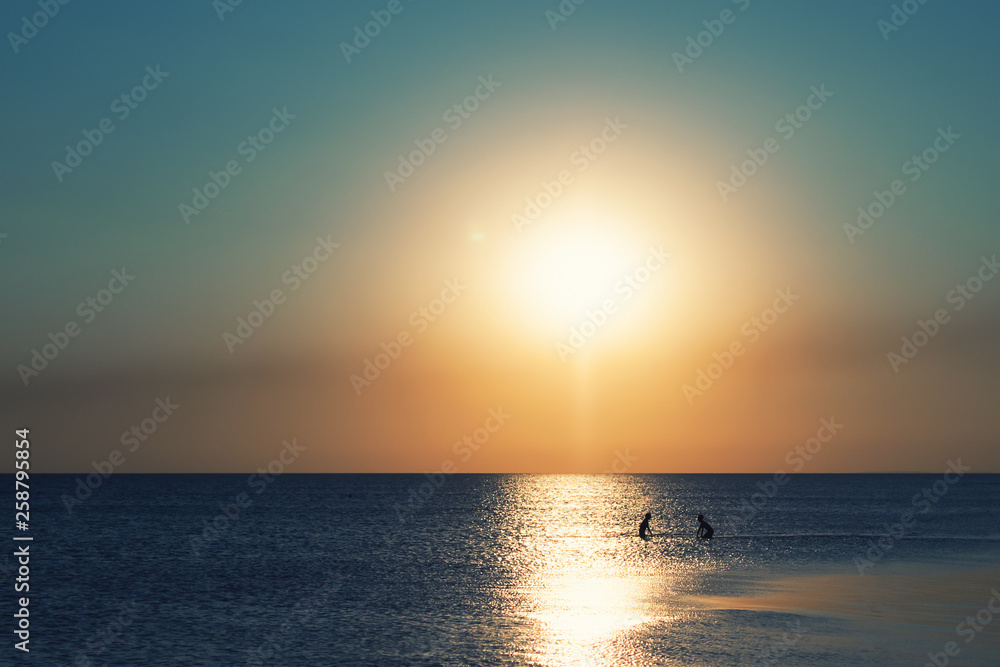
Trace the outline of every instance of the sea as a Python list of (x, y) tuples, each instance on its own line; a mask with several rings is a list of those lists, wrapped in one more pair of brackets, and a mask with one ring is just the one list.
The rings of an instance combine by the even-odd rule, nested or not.
[[(18, 596), (30, 595), (30, 655), (16, 649), (11, 615), (0, 665), (376, 665), (380, 666), (749, 665), (1000, 665), (1000, 475), (974, 474), (960, 468), (941, 475), (711, 475), (366, 474), (32, 475), (31, 520), (27, 541), (12, 542), (4, 561), (8, 608), (13, 614)], [(30, 544), (29, 591), (15, 594), (15, 547)], [(715, 528), (713, 540), (696, 539), (698, 513)], [(637, 525), (649, 511), (653, 537), (640, 540)]]

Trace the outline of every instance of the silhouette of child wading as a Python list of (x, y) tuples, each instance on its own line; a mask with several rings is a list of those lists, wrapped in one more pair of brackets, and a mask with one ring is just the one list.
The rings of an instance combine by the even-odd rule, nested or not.
[(713, 528), (704, 520), (703, 515), (699, 514), (697, 518), (699, 522), (699, 525), (697, 533), (697, 538), (707, 539), (711, 539), (714, 532)]
[(649, 539), (646, 532), (648, 532), (650, 537), (652, 535), (651, 531), (649, 527), (649, 522), (652, 514), (647, 512), (644, 518), (639, 527), (639, 534), (640, 538), (645, 539)]

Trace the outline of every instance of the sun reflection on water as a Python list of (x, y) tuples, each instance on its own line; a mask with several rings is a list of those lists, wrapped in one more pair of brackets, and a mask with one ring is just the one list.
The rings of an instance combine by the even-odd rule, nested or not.
[(643, 605), (635, 603), (636, 582), (615, 578), (571, 575), (555, 576), (545, 588), (536, 589), (535, 598), (539, 609), (530, 616), (540, 624), (539, 640), (534, 649), (545, 664), (555, 665), (604, 664), (610, 657), (610, 641), (632, 628), (652, 622), (654, 618), (644, 612)]
[(545, 665), (611, 665), (618, 654), (631, 652), (628, 645), (650, 624), (670, 622), (664, 615), (663, 595), (669, 584), (661, 572), (652, 572), (640, 554), (648, 546), (634, 537), (629, 518), (638, 509), (622, 506), (629, 496), (622, 482), (611, 476), (573, 477), (546, 477), (542, 486), (535, 477), (520, 480), (514, 502), (521, 510), (522, 529), (540, 538), (524, 540), (522, 575), (517, 584), (520, 612), (530, 630), (527, 653), (533, 663)]

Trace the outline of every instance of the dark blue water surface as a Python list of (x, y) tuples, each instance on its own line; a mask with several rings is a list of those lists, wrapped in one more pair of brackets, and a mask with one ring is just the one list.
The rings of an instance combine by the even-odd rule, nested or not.
[[(777, 663), (795, 665), (922, 665), (954, 640), (960, 652), (949, 664), (1000, 664), (1000, 619), (960, 632), (959, 622), (987, 606), (1000, 584), (1000, 475), (801, 475), (778, 486), (770, 475), (468, 475), (282, 475), (268, 479), (243, 475), (113, 475), (78, 503), (86, 477), (55, 475), (32, 476), (31, 663), (41, 665), (740, 665)], [(717, 530), (711, 543), (692, 538), (701, 512)], [(653, 540), (639, 540), (636, 528), (646, 510), (652, 512)], [(3, 665), (25, 657), (9, 647), (0, 651)], [(12, 558), (8, 555), (6, 579), (13, 582)], [(15, 595), (8, 586), (8, 609), (15, 609)]]

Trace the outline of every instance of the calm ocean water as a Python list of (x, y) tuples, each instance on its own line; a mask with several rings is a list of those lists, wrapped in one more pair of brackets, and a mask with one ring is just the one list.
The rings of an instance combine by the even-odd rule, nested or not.
[[(31, 660), (38, 665), (853, 665), (923, 665), (953, 639), (961, 648), (950, 664), (1000, 664), (1000, 620), (980, 626), (971, 639), (956, 633), (956, 625), (986, 606), (1000, 581), (1000, 476), (967, 474), (948, 483), (941, 475), (799, 475), (771, 488), (769, 475), (455, 475), (431, 481), (421, 475), (283, 475), (266, 482), (243, 475), (116, 475), (68, 511), (64, 501), (76, 491), (76, 475), (33, 476), (32, 621)], [(699, 512), (717, 529), (711, 543), (692, 539)], [(636, 527), (646, 511), (652, 512), (653, 540), (639, 540)], [(753, 500), (760, 509), (745, 521)]]

